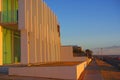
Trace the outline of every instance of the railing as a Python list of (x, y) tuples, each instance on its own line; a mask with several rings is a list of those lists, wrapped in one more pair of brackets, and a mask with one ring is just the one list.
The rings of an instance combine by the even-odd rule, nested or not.
[[(9, 16), (4, 14), (1, 12), (0, 13), (0, 25), (11, 29), (18, 30), (18, 13), (15, 15)], [(16, 18), (13, 17), (15, 16)]]
[(16, 11), (6, 11), (0, 12), (0, 22), (3, 24), (14, 24), (18, 23), (18, 10), (14, 10)]

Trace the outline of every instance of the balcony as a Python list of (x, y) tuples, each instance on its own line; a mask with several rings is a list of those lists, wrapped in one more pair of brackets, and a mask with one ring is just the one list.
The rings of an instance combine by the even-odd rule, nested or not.
[[(16, 30), (18, 30), (18, 19), (17, 19), (15, 20), (11, 18), (14, 16), (9, 16), (11, 17), (8, 21), (8, 16), (2, 15), (4, 13), (0, 12), (0, 26), (11, 29)], [(18, 14), (17, 13), (17, 18), (18, 18)]]

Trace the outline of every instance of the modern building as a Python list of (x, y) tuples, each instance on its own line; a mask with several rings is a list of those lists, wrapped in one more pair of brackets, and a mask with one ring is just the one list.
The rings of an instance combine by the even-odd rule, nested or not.
[(10, 64), (14, 64), (18, 63), (22, 64), (41, 63), (56, 62), (60, 61), (60, 27), (56, 16), (45, 3), (41, 0), (0, 0), (0, 65)]

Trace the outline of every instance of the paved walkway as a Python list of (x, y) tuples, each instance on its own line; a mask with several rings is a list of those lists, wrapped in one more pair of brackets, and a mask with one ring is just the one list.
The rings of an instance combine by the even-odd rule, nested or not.
[(34, 77), (30, 77), (18, 76), (10, 76), (2, 74), (0, 74), (0, 80), (64, 80), (62, 79), (58, 79), (46, 78), (42, 78)]
[(120, 70), (118, 70), (118, 69), (114, 67), (109, 64), (108, 64), (105, 62), (97, 59), (96, 61), (98, 65), (100, 68), (102, 76), (103, 76), (104, 80), (120, 80)]
[(84, 75), (85, 73), (83, 80), (104, 80), (101, 74), (99, 67), (95, 61), (92, 61), (88, 66), (86, 69)]

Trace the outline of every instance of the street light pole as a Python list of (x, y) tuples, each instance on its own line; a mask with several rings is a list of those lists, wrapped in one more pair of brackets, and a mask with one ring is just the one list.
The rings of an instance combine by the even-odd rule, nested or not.
[(101, 59), (103, 60), (102, 52), (103, 48), (101, 48)]

